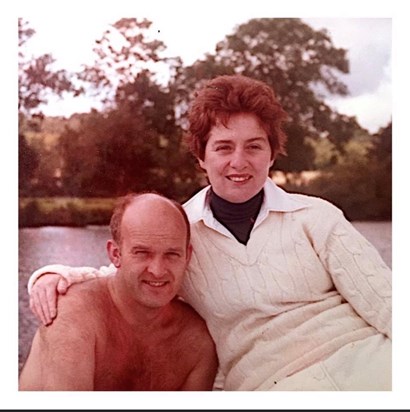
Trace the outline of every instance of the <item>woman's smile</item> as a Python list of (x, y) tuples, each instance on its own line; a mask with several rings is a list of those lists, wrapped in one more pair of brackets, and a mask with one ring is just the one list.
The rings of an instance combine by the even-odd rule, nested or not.
[(225, 126), (220, 123), (212, 127), (205, 150), (204, 160), (199, 160), (201, 166), (206, 172), (215, 193), (222, 198), (233, 203), (243, 203), (255, 196), (262, 188), (268, 176), (269, 170), (273, 164), (272, 155), (267, 133), (255, 115), (248, 113), (238, 113), (231, 116)]

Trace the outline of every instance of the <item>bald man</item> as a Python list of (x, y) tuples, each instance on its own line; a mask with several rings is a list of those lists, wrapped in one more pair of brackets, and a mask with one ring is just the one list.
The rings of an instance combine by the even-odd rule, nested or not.
[(128, 195), (121, 199), (114, 211), (110, 224), (112, 239), (107, 242), (107, 251), (110, 259), (117, 269), (116, 275), (97, 279), (75, 285), (58, 302), (59, 315), (50, 326), (40, 326), (34, 338), (30, 352), (21, 374), (19, 384), (20, 390), (45, 390), (100, 391), (139, 390), (144, 391), (211, 390), (217, 370), (217, 359), (214, 344), (202, 319), (192, 308), (176, 297), (191, 255), (189, 223), (182, 206), (155, 193)]

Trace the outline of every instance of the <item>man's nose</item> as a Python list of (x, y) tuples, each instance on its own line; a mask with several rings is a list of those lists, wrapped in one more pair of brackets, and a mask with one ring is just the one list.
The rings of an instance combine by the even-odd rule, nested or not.
[(148, 271), (155, 277), (159, 278), (163, 277), (166, 273), (166, 266), (164, 261), (162, 257), (158, 256), (156, 256), (151, 259), (149, 264), (148, 267)]

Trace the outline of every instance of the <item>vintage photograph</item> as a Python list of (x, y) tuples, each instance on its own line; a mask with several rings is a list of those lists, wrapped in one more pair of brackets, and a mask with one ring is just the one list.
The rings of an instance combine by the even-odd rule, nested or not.
[(153, 392), (195, 392), (227, 396), (263, 393), (287, 394), (317, 392), (390, 393), (394, 392), (392, 336), (393, 109), (392, 94), (393, 20), (389, 15), (372, 17), (285, 17), (263, 7), (264, 14), (216, 11), (203, 15), (189, 6), (186, 13), (166, 13), (142, 7), (132, 8), (66, 19), (45, 13), (20, 12), (15, 21), (18, 39), (18, 363), (16, 359), (18, 397), (40, 392), (113, 393), (136, 392), (136, 397)]

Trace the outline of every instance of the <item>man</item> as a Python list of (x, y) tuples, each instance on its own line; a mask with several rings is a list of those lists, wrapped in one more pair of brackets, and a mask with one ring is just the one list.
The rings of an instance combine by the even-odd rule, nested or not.
[(217, 359), (213, 342), (209, 334), (205, 323), (193, 309), (176, 297), (191, 255), (189, 222), (181, 206), (157, 194), (129, 194), (121, 200), (114, 211), (110, 224), (112, 239), (107, 242), (107, 251), (110, 259), (117, 269), (116, 275), (90, 281), (73, 286), (59, 302), (59, 315), (50, 327), (40, 326), (33, 340), (31, 350), (20, 377), (20, 390), (73, 390), (77, 391), (106, 390), (114, 391), (119, 390), (211, 390), (217, 369)]

